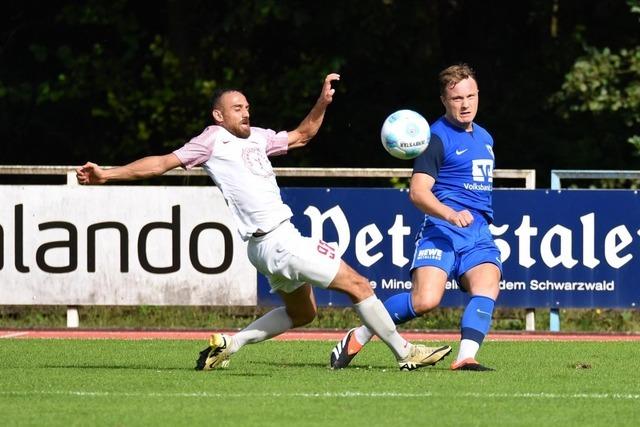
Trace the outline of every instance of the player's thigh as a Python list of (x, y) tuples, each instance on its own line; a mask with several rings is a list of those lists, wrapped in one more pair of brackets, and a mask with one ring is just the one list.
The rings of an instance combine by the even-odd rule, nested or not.
[(306, 283), (316, 287), (327, 288), (333, 282), (340, 271), (342, 262), (340, 258), (332, 247), (322, 240), (300, 236), (287, 247), (288, 255), (287, 260), (282, 266), (279, 272), (285, 279), (293, 282)]
[(453, 237), (447, 234), (451, 231), (443, 227), (430, 227), (423, 233), (424, 237), (417, 241), (411, 266), (412, 271), (426, 267), (433, 267), (444, 271), (446, 276), (450, 275), (456, 264), (456, 256)]
[(415, 311), (420, 314), (430, 310), (438, 306), (444, 294), (447, 279), (448, 275), (445, 271), (438, 267), (432, 266), (423, 266), (413, 270), (412, 275), (412, 302)]
[(485, 296), (496, 300), (499, 293), (499, 283), (501, 276), (501, 270), (493, 263), (486, 262), (477, 265), (465, 272), (461, 278), (461, 284), (472, 295)]
[(310, 323), (315, 317), (317, 313), (317, 306), (312, 287), (308, 284), (302, 284), (290, 293), (282, 291), (277, 291), (284, 303), (287, 313), (293, 322), (293, 327), (301, 326)]
[(268, 278), (273, 291), (280, 291), (291, 294), (296, 288), (306, 283), (315, 286), (326, 288), (334, 279), (340, 267), (340, 260), (334, 249), (321, 240), (302, 236), (294, 226), (285, 224), (262, 239), (255, 241), (250, 241), (248, 248), (249, 259), (256, 268)]

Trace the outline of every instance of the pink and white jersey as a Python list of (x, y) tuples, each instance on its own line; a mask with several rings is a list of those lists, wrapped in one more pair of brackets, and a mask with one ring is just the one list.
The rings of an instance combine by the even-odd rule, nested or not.
[(247, 241), (257, 231), (268, 232), (293, 215), (291, 209), (283, 203), (272, 166), (267, 156), (286, 154), (288, 147), (288, 134), (284, 131), (277, 133), (272, 130), (252, 127), (250, 136), (245, 139), (236, 137), (220, 126), (215, 125), (208, 127), (199, 135), (174, 152), (185, 168), (190, 169), (198, 165), (202, 166), (221, 191), (231, 210), (242, 238)]

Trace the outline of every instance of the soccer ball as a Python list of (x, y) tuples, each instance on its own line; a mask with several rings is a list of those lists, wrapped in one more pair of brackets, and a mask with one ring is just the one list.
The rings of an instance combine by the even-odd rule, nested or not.
[(394, 157), (404, 160), (412, 159), (420, 155), (427, 147), (429, 143), (431, 135), (429, 124), (423, 116), (414, 111), (405, 109), (397, 111), (388, 116), (384, 122), (381, 131), (381, 141), (384, 148)]

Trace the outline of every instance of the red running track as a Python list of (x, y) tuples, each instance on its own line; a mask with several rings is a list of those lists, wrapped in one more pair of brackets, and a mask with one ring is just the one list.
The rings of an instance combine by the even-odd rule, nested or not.
[[(97, 330), (77, 329), (54, 329), (38, 330), (16, 329), (0, 329), (0, 339), (112, 339), (137, 340), (167, 339), (180, 340), (207, 340), (212, 332), (228, 332), (233, 334), (236, 330), (213, 330), (209, 331), (197, 330)], [(488, 335), (487, 340), (492, 341), (640, 341), (640, 334), (579, 333), (523, 332), (493, 332)], [(342, 338), (347, 331), (325, 330), (293, 330), (276, 337), (277, 340), (319, 340), (336, 341)], [(401, 335), (411, 341), (458, 341), (460, 336), (458, 332), (436, 332), (402, 331)]]

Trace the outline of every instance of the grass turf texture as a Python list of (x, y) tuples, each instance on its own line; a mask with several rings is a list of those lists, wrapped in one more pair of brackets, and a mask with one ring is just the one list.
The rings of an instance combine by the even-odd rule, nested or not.
[(350, 426), (445, 425), (636, 425), (640, 411), (640, 387), (637, 380), (637, 342), (486, 342), (480, 353), (482, 363), (496, 368), (497, 372), (453, 372), (448, 370), (452, 355), (436, 366), (412, 372), (400, 372), (391, 354), (381, 342), (374, 342), (365, 348), (349, 369), (332, 372), (327, 366), (333, 342), (291, 342), (273, 341), (247, 346), (233, 356), (229, 369), (210, 372), (194, 372), (195, 359), (204, 344), (196, 341), (44, 340), (2, 339), (0, 343), (0, 411), (3, 425), (182, 425), (250, 426), (346, 425)]

